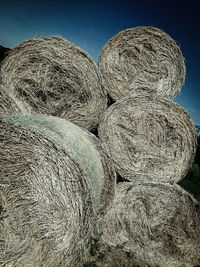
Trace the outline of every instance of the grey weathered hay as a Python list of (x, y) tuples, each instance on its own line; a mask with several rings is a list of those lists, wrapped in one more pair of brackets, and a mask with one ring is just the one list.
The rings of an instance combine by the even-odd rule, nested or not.
[(138, 27), (127, 29), (120, 32), (111, 38), (104, 46), (99, 57), (98, 65), (103, 77), (106, 89), (113, 99), (117, 100), (123, 97), (132, 95), (132, 94), (136, 89), (145, 87), (154, 88), (157, 94), (157, 95), (171, 99), (176, 96), (181, 89), (185, 79), (186, 70), (183, 56), (179, 47), (173, 39), (166, 33), (162, 30), (151, 26), (138, 26)]
[(95, 63), (89, 55), (83, 50), (77, 46), (61, 37), (51, 36), (53, 37), (47, 37), (33, 38), (25, 41), (13, 48), (2, 62), (1, 72), (2, 82), (5, 88), (16, 97), (30, 106), (33, 114), (44, 114), (56, 116), (67, 119), (87, 129), (92, 129), (98, 124), (102, 114), (106, 108), (107, 102), (107, 97), (102, 82), (101, 76)]
[(85, 255), (87, 242), (93, 230), (94, 221), (97, 216), (104, 213), (113, 198), (115, 187), (115, 174), (110, 161), (98, 142), (96, 137), (70, 122), (51, 116), (24, 116), (13, 117), (0, 117), (0, 265), (8, 267), (21, 266), (40, 267), (75, 266), (76, 262)]
[(98, 135), (103, 146), (110, 155), (114, 163), (115, 169), (122, 177), (132, 181), (139, 179), (149, 179), (153, 181), (172, 183), (176, 182), (185, 176), (194, 159), (196, 148), (197, 137), (194, 125), (188, 113), (179, 105), (167, 99), (162, 99), (155, 96), (147, 96), (127, 97), (119, 100), (108, 108), (98, 128)]
[[(126, 183), (124, 182), (117, 185), (115, 198), (111, 208), (98, 223), (99, 230), (103, 232), (102, 239), (105, 243), (115, 247), (122, 247), (122, 251), (129, 252), (133, 252), (135, 256), (133, 262), (141, 267), (147, 266), (174, 267), (192, 267), (200, 263), (200, 204), (186, 192), (177, 185), (149, 183)], [(115, 253), (113, 249), (113, 260), (115, 257)], [(129, 266), (136, 266), (134, 265), (126, 265)], [(112, 264), (107, 266), (113, 266)]]
[(22, 101), (20, 100), (11, 93), (8, 91), (0, 84), (0, 115), (4, 116), (5, 115), (9, 116), (10, 115), (23, 115), (31, 113), (31, 111), (29, 107)]

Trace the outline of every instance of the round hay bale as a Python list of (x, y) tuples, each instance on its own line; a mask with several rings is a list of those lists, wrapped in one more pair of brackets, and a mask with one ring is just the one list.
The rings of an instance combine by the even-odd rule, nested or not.
[(102, 114), (107, 105), (107, 98), (105, 90), (102, 84), (101, 76), (95, 63), (87, 53), (77, 46), (61, 37), (52, 36), (48, 37), (32, 38), (23, 42), (11, 50), (7, 56), (2, 62), (1, 72), (2, 82), (5, 88), (16, 97), (30, 106), (33, 114), (44, 114), (56, 116), (67, 119), (86, 129), (92, 129), (98, 124)]
[(167, 99), (154, 97), (150, 96), (127, 97), (118, 101), (107, 109), (101, 122), (98, 129), (98, 135), (103, 146), (113, 160), (116, 171), (124, 178), (130, 181), (134, 181), (138, 179), (149, 179), (156, 182), (173, 183), (177, 182), (185, 176), (194, 159), (196, 148), (197, 137), (194, 125), (188, 113), (179, 105)]
[(156, 91), (157, 95), (171, 99), (176, 96), (181, 89), (185, 79), (186, 69), (183, 56), (179, 47), (173, 39), (166, 33), (162, 30), (151, 26), (138, 26), (138, 27), (127, 29), (120, 32), (111, 38), (104, 46), (99, 57), (98, 65), (103, 77), (106, 89), (113, 99), (117, 100), (123, 97), (130, 96), (139, 88), (147, 87), (152, 88)]
[[(149, 183), (127, 183), (123, 182), (118, 184), (116, 190), (116, 194), (112, 206), (108, 212), (99, 220), (98, 225), (99, 229), (103, 232), (102, 239), (106, 244), (117, 248), (121, 247), (121, 252), (128, 252), (134, 254), (133, 262), (141, 267), (147, 266), (174, 267), (192, 267), (200, 263), (200, 204), (186, 192), (177, 185)], [(113, 262), (115, 258), (114, 251), (113, 251)], [(128, 266), (136, 266), (134, 265), (125, 265)]]
[(111, 163), (95, 137), (91, 134), (70, 122), (55, 117), (41, 116), (0, 117), (0, 214), (0, 265), (10, 267), (19, 266), (42, 267), (73, 266), (85, 255), (87, 242), (93, 230), (94, 222), (98, 215), (103, 214), (113, 198), (115, 187), (115, 174)]

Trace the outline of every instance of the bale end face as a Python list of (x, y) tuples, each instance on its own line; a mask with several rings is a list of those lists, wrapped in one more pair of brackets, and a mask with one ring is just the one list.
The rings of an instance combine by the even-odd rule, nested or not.
[[(32, 114), (43, 114), (56, 116), (67, 119), (82, 127), (90, 130), (94, 128), (99, 122), (106, 107), (107, 98), (105, 90), (102, 84), (101, 76), (95, 63), (89, 55), (83, 50), (77, 46), (61, 37), (52, 36), (48, 37), (33, 38), (25, 41), (18, 45), (10, 51), (9, 55), (3, 60), (1, 69), (2, 81), (4, 87), (15, 97), (20, 101), (25, 103), (30, 109)], [(17, 115), (15, 114), (7, 114), (10, 115)]]
[(99, 126), (98, 131), (99, 138), (104, 148), (110, 155), (114, 163), (115, 169), (120, 176), (130, 181), (145, 180), (167, 183), (175, 183), (183, 178), (186, 174), (194, 159), (196, 149), (197, 137), (194, 125), (188, 113), (180, 106), (170, 100), (149, 95), (144, 96), (127, 97), (120, 100), (111, 105), (104, 114), (102, 121)]
[(120, 32), (111, 38), (104, 46), (99, 57), (98, 65), (103, 77), (106, 89), (113, 99), (118, 100), (124, 97), (134, 95), (141, 92), (138, 88), (146, 87), (154, 88), (158, 96), (170, 99), (174, 98), (180, 91), (185, 79), (186, 69), (183, 56), (179, 47), (173, 39), (166, 33), (162, 30), (151, 26), (138, 26), (138, 27), (127, 29)]
[[(102, 239), (106, 244), (117, 248), (121, 247), (121, 253), (134, 252), (134, 263), (140, 266), (158, 266), (162, 267), (166, 266), (191, 267), (200, 263), (200, 204), (196, 201), (186, 192), (177, 185), (160, 184), (152, 183), (124, 183), (117, 184), (116, 195), (112, 207), (103, 218), (100, 219), (98, 224), (99, 230), (103, 232)], [(113, 250), (113, 257), (115, 260), (117, 256), (115, 250)]]

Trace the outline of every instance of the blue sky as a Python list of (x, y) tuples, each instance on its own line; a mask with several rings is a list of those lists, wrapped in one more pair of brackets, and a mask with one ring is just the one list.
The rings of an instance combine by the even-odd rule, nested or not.
[(180, 93), (174, 100), (188, 111), (195, 124), (200, 125), (200, 45), (200, 33), (198, 8), (197, 3), (199, 2), (194, 0), (186, 2), (177, 0), (164, 0), (160, 1), (154, 0), (120, 1), (72, 1), (45, 1), (39, 0), (31, 1), (7, 1), (3, 0), (0, 4), (0, 44), (11, 48), (25, 40), (36, 36), (53, 35), (53, 34), (60, 35), (84, 49), (92, 56), (96, 63), (102, 48), (109, 39), (118, 32), (127, 28), (144, 25), (149, 25), (163, 29), (166, 32), (179, 44), (186, 61), (187, 74), (185, 83)]

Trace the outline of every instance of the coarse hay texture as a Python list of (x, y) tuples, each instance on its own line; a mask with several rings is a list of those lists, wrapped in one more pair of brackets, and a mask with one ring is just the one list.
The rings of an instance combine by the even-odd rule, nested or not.
[(20, 100), (28, 105), (31, 110), (32, 114), (44, 114), (56, 116), (67, 119), (86, 129), (93, 129), (98, 123), (107, 105), (107, 97), (98, 68), (92, 58), (83, 50), (74, 44), (58, 36), (34, 38), (25, 41), (13, 48), (2, 62), (1, 71), (1, 77), (4, 88)]
[[(138, 264), (141, 267), (154, 266), (165, 267), (193, 267), (200, 263), (200, 204), (191, 196), (177, 185), (150, 183), (143, 183), (137, 182), (135, 183), (125, 182), (117, 184), (116, 193), (111, 209), (99, 220), (98, 225), (99, 229), (103, 232), (102, 239), (106, 244), (117, 248), (121, 247), (122, 251), (132, 253), (134, 264)], [(113, 262), (116, 255), (113, 249)], [(129, 266), (137, 266), (135, 265), (126, 265)]]
[(130, 181), (145, 180), (167, 183), (175, 183), (185, 176), (195, 157), (197, 141), (197, 136), (193, 122), (188, 113), (179, 105), (168, 99), (160, 98), (156, 96), (146, 95), (147, 96), (127, 97), (117, 101), (107, 109), (101, 122), (98, 129), (98, 136), (104, 148), (110, 155), (113, 161), (115, 169), (120, 176)]
[(148, 87), (146, 88), (154, 88), (157, 95), (170, 99), (174, 98), (180, 91), (185, 80), (186, 70), (184, 59), (179, 46), (176, 43), (169, 35), (162, 30), (151, 26), (139, 26), (121, 31), (110, 39), (104, 46), (99, 56), (98, 65), (99, 69), (102, 74), (106, 90), (115, 101), (123, 97), (130, 96), (137, 90), (138, 94), (140, 91), (138, 88)]
[(11, 117), (1, 116), (0, 121), (0, 237), (0, 265), (8, 267), (21, 266), (39, 267), (74, 266), (84, 257), (87, 250), (87, 243), (92, 233), (95, 221), (100, 214), (104, 214), (113, 198), (116, 180), (112, 165), (98, 142), (96, 137), (69, 121), (51, 116), (15, 116)]
[(24, 102), (20, 100), (11, 93), (8, 91), (0, 84), (0, 116), (19, 115), (31, 114), (31, 112), (29, 108)]

